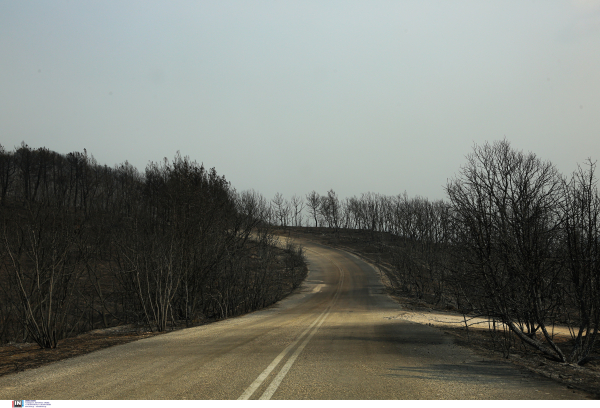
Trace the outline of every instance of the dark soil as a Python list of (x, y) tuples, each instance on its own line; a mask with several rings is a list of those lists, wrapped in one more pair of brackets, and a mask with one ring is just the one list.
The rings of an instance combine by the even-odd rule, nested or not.
[(128, 325), (102, 330), (96, 330), (71, 338), (60, 340), (57, 349), (42, 349), (35, 343), (8, 344), (0, 347), (0, 376), (42, 366), (50, 363), (88, 353), (101, 349), (153, 336), (158, 334)]

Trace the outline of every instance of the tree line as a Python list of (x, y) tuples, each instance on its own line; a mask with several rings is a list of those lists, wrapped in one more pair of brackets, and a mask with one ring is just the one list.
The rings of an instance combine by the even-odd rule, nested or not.
[[(538, 157), (512, 148), (507, 140), (475, 146), (458, 173), (445, 186), (448, 199), (433, 201), (420, 197), (410, 197), (405, 193), (395, 196), (368, 193), (340, 200), (332, 189), (324, 195), (312, 192), (301, 199), (295, 196), (288, 202), (278, 194), (271, 202), (272, 221), (284, 227), (301, 224), (331, 228), (334, 232), (346, 229), (368, 231), (391, 265), (387, 274), (393, 289), (422, 299), (426, 298), (443, 305), (451, 305), (463, 312), (489, 317), (492, 332), (503, 333), (503, 346), (510, 349), (514, 336), (526, 347), (561, 362), (586, 363), (597, 339), (600, 322), (600, 198), (598, 191), (595, 162), (589, 160), (569, 176), (562, 175), (553, 164)], [(569, 326), (572, 340), (566, 345), (556, 339), (553, 328), (557, 325)], [(297, 216), (297, 208), (305, 209), (306, 214)]]
[[(274, 247), (273, 227), (306, 226), (330, 228), (335, 234), (348, 229), (366, 231), (390, 265), (387, 275), (394, 290), (444, 305), (449, 304), (462, 312), (489, 317), (491, 333), (502, 333), (504, 347), (510, 348), (515, 337), (525, 346), (560, 362), (587, 363), (596, 342), (600, 320), (600, 200), (597, 187), (596, 164), (590, 160), (569, 176), (562, 175), (552, 163), (515, 149), (505, 140), (474, 147), (459, 171), (446, 185), (447, 200), (434, 200), (406, 195), (388, 196), (372, 193), (341, 200), (332, 189), (322, 196), (315, 191), (286, 200), (279, 192), (271, 201), (254, 191), (237, 193), (223, 177), (184, 157), (149, 164), (143, 174), (126, 162), (113, 168), (99, 164), (86, 152), (63, 155), (44, 149), (32, 149), (24, 144), (10, 153), (0, 147), (0, 258), (0, 340), (32, 339), (43, 347), (55, 347), (60, 338), (94, 328), (132, 322), (160, 331), (177, 324), (191, 325), (206, 318), (221, 318), (245, 312), (273, 303), (303, 280), (302, 250), (289, 244), (282, 253)], [(552, 328), (565, 324), (572, 331), (569, 345), (557, 340)]]
[(142, 174), (128, 162), (112, 167), (98, 164), (85, 150), (64, 155), (42, 148), (32, 149), (24, 143), (12, 152), (0, 147), (0, 341), (34, 341), (44, 348), (55, 348), (60, 339), (93, 329), (127, 323), (143, 324), (150, 330), (162, 331), (177, 325), (189, 326), (208, 319), (219, 319), (248, 312), (276, 302), (300, 284), (306, 273), (301, 248), (288, 243), (282, 250), (276, 247), (272, 227), (267, 221), (270, 210), (266, 200), (254, 191), (237, 193), (225, 178), (178, 153), (173, 160), (149, 164)]

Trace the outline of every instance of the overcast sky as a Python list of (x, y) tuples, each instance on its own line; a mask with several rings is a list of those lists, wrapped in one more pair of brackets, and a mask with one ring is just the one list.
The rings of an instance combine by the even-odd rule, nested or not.
[(278, 191), (286, 196), (333, 189), (343, 198), (370, 191), (390, 195), (406, 192), (435, 199), (444, 198), (443, 186), (459, 169), (474, 144), (507, 138), (513, 146), (554, 162), (563, 173), (569, 173), (587, 158), (600, 159), (600, 1), (322, 1), (26, 1), (0, 0), (0, 144), (10, 150), (24, 141), (32, 147), (44, 147), (63, 153), (87, 150), (102, 164), (114, 165), (127, 160), (142, 171), (149, 162), (173, 157), (178, 150), (226, 177), (238, 191), (252, 188), (271, 198)]

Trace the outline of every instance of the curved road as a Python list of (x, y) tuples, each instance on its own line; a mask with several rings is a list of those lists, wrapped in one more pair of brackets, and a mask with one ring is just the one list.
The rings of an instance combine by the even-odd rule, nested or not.
[(483, 360), (469, 351), (453, 344), (452, 340), (437, 329), (404, 321), (399, 318), (400, 307), (384, 293), (378, 274), (371, 266), (349, 253), (308, 242), (302, 242), (305, 246), (310, 272), (300, 291), (266, 310), (200, 327), (178, 331), (102, 350), (35, 369), (0, 377), (0, 399), (60, 400), (65, 399), (416, 399), (561, 399), (585, 398), (585, 394), (570, 390), (549, 380), (532, 376), (507, 364)]

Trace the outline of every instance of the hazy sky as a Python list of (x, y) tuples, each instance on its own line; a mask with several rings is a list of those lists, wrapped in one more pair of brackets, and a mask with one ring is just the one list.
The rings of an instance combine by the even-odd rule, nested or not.
[(226, 177), (238, 191), (252, 188), (270, 198), (278, 191), (287, 197), (315, 190), (323, 195), (332, 187), (342, 198), (370, 191), (390, 195), (405, 192), (435, 199), (444, 198), (443, 186), (458, 170), (475, 143), (507, 138), (515, 148), (531, 151), (555, 164), (566, 174), (587, 158), (600, 159), (600, 1), (320, 1), (26, 1), (0, 0), (0, 144), (10, 150), (24, 141), (32, 147), (45, 147), (63, 153), (87, 149), (100, 163), (112, 165), (128, 160), (142, 171), (149, 162), (173, 157), (178, 150)]

